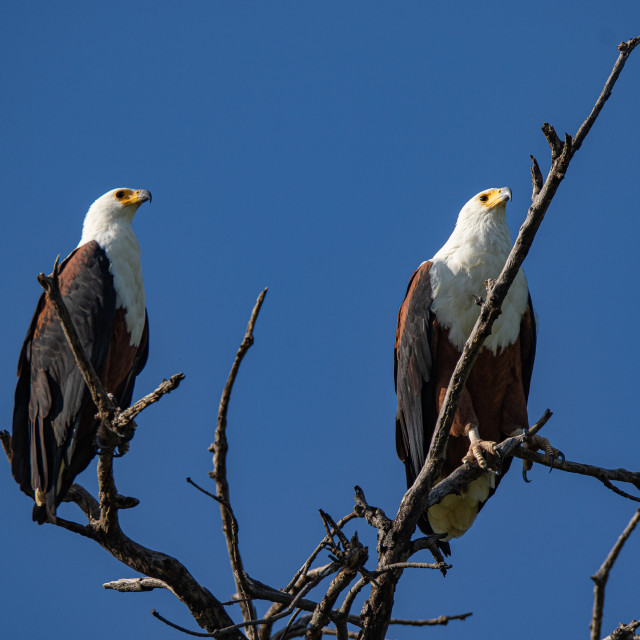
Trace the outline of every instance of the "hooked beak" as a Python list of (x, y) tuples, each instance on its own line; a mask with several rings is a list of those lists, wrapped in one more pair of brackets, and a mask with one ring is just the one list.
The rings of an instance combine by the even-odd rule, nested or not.
[[(147, 201), (151, 202), (152, 198), (152, 197), (151, 193), (147, 190), (137, 190), (136, 192), (137, 200), (140, 204), (146, 201)], [(511, 193), (509, 189), (509, 198)]]
[(506, 205), (507, 201), (512, 199), (512, 193), (510, 187), (502, 187), (504, 188), (497, 189), (489, 201), (486, 205), (488, 209), (492, 209), (497, 206), (502, 204)]

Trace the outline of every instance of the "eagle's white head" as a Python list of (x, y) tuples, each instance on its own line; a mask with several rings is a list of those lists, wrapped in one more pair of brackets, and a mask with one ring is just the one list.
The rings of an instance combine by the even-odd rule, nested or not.
[(83, 232), (83, 237), (89, 227), (95, 230), (126, 221), (130, 224), (139, 206), (146, 201), (151, 201), (151, 194), (148, 190), (125, 188), (117, 188), (106, 193), (97, 199), (90, 207), (85, 217)]
[(503, 187), (501, 188), (493, 188), (482, 191), (473, 197), (464, 205), (459, 214), (456, 226), (471, 227), (483, 226), (489, 223), (501, 222), (506, 220), (506, 203), (513, 198), (510, 187)]

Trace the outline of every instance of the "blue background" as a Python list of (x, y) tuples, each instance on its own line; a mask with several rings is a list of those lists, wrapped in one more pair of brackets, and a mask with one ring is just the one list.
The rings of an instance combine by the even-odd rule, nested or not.
[[(252, 576), (281, 588), (323, 536), (318, 507), (338, 517), (352, 510), (353, 484), (361, 484), (371, 502), (393, 516), (404, 490), (404, 472), (395, 455), (392, 350), (397, 310), (412, 270), (445, 243), (461, 206), (481, 189), (509, 185), (515, 194), (507, 215), (513, 230), (523, 223), (530, 197), (529, 153), (538, 157), (545, 175), (550, 160), (542, 122), (573, 134), (591, 109), (617, 56), (616, 44), (640, 33), (640, 8), (636, 0), (615, 2), (382, 2), (112, 2), (5, 2), (0, 27), (2, 250), (3, 333), (0, 342), (0, 402), (2, 427), (10, 428), (17, 356), (40, 291), (35, 276), (76, 247), (85, 210), (99, 195), (119, 185), (151, 189), (154, 200), (141, 208), (133, 224), (141, 243), (151, 331), (151, 356), (134, 394), (139, 397), (179, 370), (188, 376), (179, 390), (142, 415), (130, 453), (116, 463), (118, 490), (141, 499), (138, 509), (120, 514), (124, 529), (134, 540), (176, 556), (222, 601), (235, 592), (216, 506), (185, 483), (186, 475), (211, 488), (209, 452), (220, 394), (257, 294), (270, 286), (252, 347), (234, 390), (229, 418), (229, 472), (246, 568)], [(544, 433), (572, 459), (610, 467), (637, 468), (638, 292), (640, 51), (632, 56), (599, 120), (576, 157), (546, 217), (525, 266), (539, 322), (538, 351), (529, 406), (532, 422), (549, 406), (555, 413)], [(422, 618), (473, 611), (473, 618), (429, 631), (393, 627), (388, 638), (498, 637), (587, 636), (592, 604), (592, 576), (636, 507), (589, 478), (535, 468), (531, 486), (522, 483), (518, 461), (467, 536), (453, 543), (453, 568), (445, 578), (435, 572), (407, 571), (397, 592), (394, 616)], [(102, 590), (102, 582), (135, 575), (94, 543), (52, 526), (33, 525), (30, 505), (1, 462), (2, 518), (0, 522), (0, 601), (3, 638), (172, 638), (180, 635), (149, 616), (151, 608), (194, 630), (198, 627), (171, 593), (123, 594)], [(637, 571), (640, 537), (629, 540), (608, 585), (604, 632), (638, 615)], [(362, 521), (353, 526), (373, 551), (376, 538)], [(95, 492), (95, 463), (79, 479)], [(64, 505), (60, 513), (83, 520), (73, 505)]]

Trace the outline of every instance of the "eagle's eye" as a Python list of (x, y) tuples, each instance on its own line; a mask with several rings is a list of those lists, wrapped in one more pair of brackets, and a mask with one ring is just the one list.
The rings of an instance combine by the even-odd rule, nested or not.
[(123, 195), (125, 195), (123, 190), (120, 190), (115, 193), (115, 197), (120, 200), (125, 196)]
[(488, 196), (485, 194), (480, 196), (479, 199), (482, 202), (486, 202), (488, 200)]

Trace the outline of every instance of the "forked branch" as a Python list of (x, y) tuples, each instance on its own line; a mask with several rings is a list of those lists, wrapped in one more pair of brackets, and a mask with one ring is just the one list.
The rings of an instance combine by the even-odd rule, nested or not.
[[(640, 521), (640, 509), (638, 509), (633, 516), (616, 542), (607, 556), (600, 568), (592, 578), (594, 582), (594, 601), (591, 624), (590, 623), (591, 640), (599, 640), (601, 636), (602, 619), (604, 611), (604, 602), (606, 585), (611, 571), (624, 545)], [(612, 637), (617, 632), (613, 631)]]

